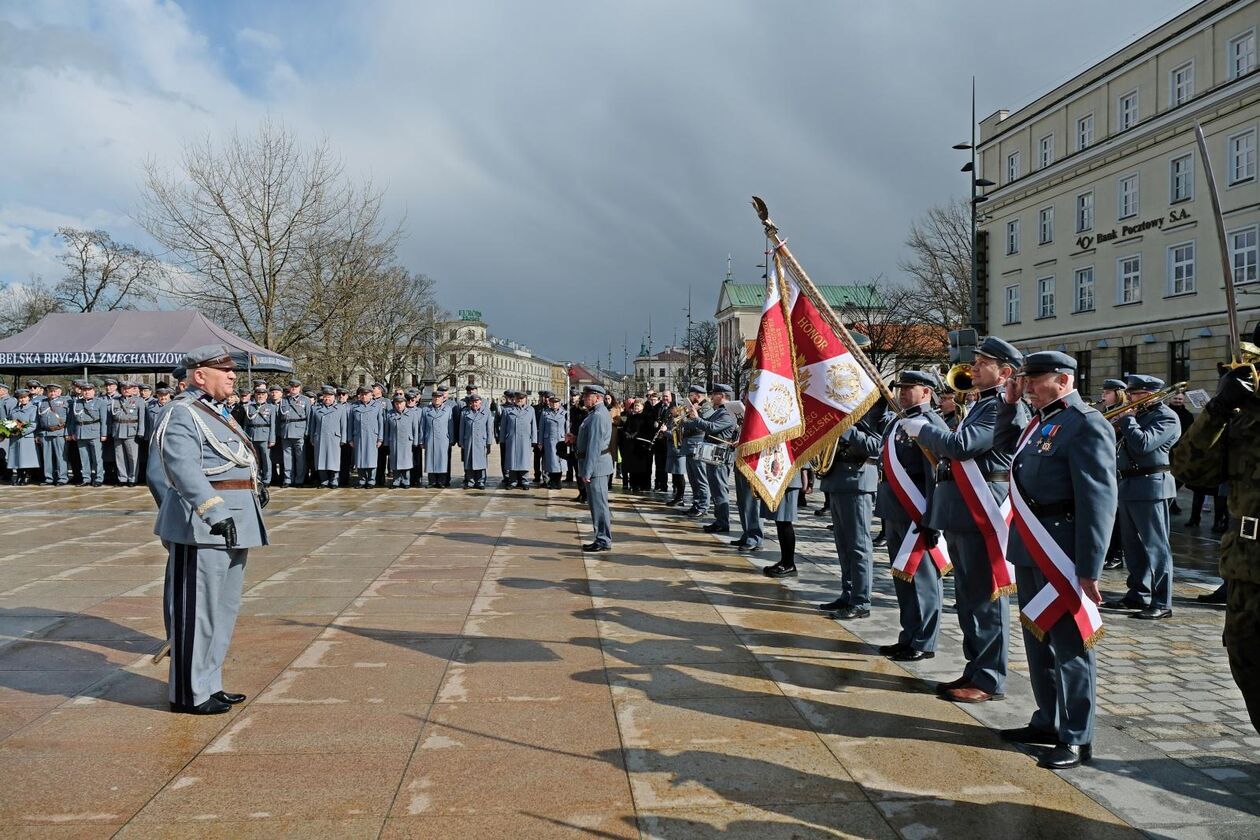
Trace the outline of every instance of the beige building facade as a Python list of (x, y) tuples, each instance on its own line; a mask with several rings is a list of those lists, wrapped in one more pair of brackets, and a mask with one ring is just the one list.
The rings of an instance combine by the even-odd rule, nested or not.
[(555, 386), (557, 369), (566, 370), (558, 363), (535, 354), (527, 347), (512, 340), (498, 338), (489, 333), (487, 323), (478, 319), (466, 318), (441, 324), (439, 328), (443, 340), (437, 349), (437, 369), (443, 372), (443, 382), (456, 391), (462, 391), (466, 385), (476, 385), (483, 395), (496, 396), (509, 389), (536, 394), (543, 390), (559, 391)]
[(1260, 0), (1205, 0), (1014, 113), (1000, 111), (981, 121), (978, 147), (980, 176), (994, 182), (980, 207), (981, 310), (988, 332), (1006, 338), (1025, 351), (1059, 348), (1078, 357), (1081, 392), (1097, 393), (1103, 379), (1137, 371), (1206, 388), (1216, 381), (1215, 363), (1227, 356), (1226, 308), (1220, 249), (1204, 172), (1192, 127), (1197, 120), (1203, 127), (1225, 219), (1229, 265), (1238, 289), (1239, 324), (1249, 332), (1260, 316), (1260, 185), (1256, 168), (1260, 127), (1260, 74), (1257, 70)]

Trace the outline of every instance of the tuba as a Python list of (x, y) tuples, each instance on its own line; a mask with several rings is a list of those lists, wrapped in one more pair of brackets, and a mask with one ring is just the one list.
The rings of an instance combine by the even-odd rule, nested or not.
[(682, 427), (684, 420), (684, 408), (680, 405), (672, 407), (670, 413), (671, 420), (669, 433), (672, 445), (676, 449), (681, 449), (682, 445), (683, 431)]

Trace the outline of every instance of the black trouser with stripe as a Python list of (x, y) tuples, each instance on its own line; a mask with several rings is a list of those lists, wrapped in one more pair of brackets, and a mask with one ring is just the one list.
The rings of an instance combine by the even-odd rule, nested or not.
[(171, 643), (169, 690), (169, 702), (189, 706), (205, 702), (212, 694), (223, 690), (222, 670), (240, 606), (247, 550), (201, 547), (171, 543), (168, 547), (168, 561), (164, 602), (169, 639)]

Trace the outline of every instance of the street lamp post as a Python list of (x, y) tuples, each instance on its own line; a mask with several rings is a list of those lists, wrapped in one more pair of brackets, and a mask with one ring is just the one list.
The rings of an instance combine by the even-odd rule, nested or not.
[(952, 148), (956, 150), (966, 150), (970, 152), (970, 160), (961, 167), (961, 171), (969, 173), (970, 183), (970, 309), (969, 317), (970, 326), (979, 333), (983, 333), (986, 325), (980, 320), (979, 313), (978, 265), (976, 254), (977, 248), (977, 228), (978, 205), (987, 198), (978, 194), (978, 189), (997, 185), (993, 181), (977, 176), (976, 137), (976, 95), (975, 78), (973, 75), (971, 87), (971, 141), (954, 144)]

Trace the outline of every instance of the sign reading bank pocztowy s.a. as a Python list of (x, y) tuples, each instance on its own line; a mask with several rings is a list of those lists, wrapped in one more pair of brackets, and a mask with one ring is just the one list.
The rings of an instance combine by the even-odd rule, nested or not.
[(1095, 235), (1088, 234), (1077, 237), (1076, 246), (1082, 250), (1087, 250), (1097, 244), (1104, 244), (1125, 237), (1133, 236), (1152, 229), (1162, 229), (1165, 223), (1175, 224), (1189, 219), (1191, 214), (1186, 208), (1171, 210), (1167, 216), (1154, 218), (1121, 226), (1108, 231), (1100, 232)]

